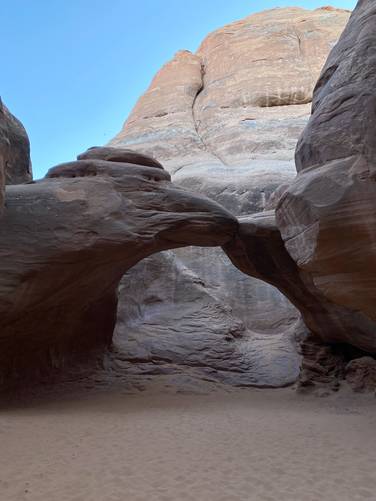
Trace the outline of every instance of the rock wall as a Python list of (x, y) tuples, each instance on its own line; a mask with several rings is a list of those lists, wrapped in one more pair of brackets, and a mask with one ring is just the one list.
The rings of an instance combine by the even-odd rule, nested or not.
[[(332, 50), (314, 91), (312, 114), (296, 148), (297, 177), (287, 185), (282, 185), (268, 201), (262, 197), (262, 211), (258, 213), (256, 183), (260, 178), (250, 176), (248, 188), (249, 204), (255, 204), (255, 214), (235, 217), (215, 201), (172, 184), (170, 175), (158, 161), (141, 152), (120, 148), (92, 148), (73, 161), (51, 169), (44, 180), (27, 184), (31, 177), (28, 137), (22, 125), (0, 104), (0, 169), (3, 188), (7, 178), (6, 199), (0, 226), (0, 376), (7, 380), (33, 365), (37, 370), (63, 364), (66, 354), (83, 353), (86, 359), (90, 349), (113, 345), (105, 357), (110, 370), (101, 378), (125, 381), (129, 375), (181, 375), (216, 383), (278, 387), (296, 381), (300, 362), (295, 343), (296, 336), (306, 337), (297, 314), (298, 309), (312, 335), (302, 345), (304, 360), (301, 387), (329, 384), (336, 388), (343, 377), (358, 391), (369, 391), (375, 388), (375, 360), (366, 353), (376, 353), (375, 281), (374, 182), (374, 99), (376, 38), (372, 23), (376, 10), (372, 1), (360, 1), (337, 45)], [(222, 246), (235, 266), (245, 274), (264, 282), (246, 282), (221, 254), (208, 254), (204, 247)], [(199, 247), (155, 255), (160, 251), (191, 246)], [(322, 348), (318, 340), (337, 344)], [(326, 8), (318, 11), (332, 15), (335, 10)], [(227, 167), (237, 173), (237, 163)]]
[[(257, 333), (249, 329), (228, 304), (216, 294), (216, 290), (206, 284), (204, 280), (179, 262), (171, 251), (148, 258), (140, 263), (125, 275), (120, 286), (118, 316), (112, 348), (111, 367), (117, 378), (149, 374), (155, 376), (179, 377), (179, 387), (182, 383), (182, 377), (189, 381), (192, 376), (208, 382), (229, 384), (235, 386), (277, 387), (292, 384), (299, 375), (300, 359), (295, 346), (295, 324), (292, 320), (289, 331), (271, 336), (266, 332)], [(165, 280), (161, 284), (161, 274)]]
[[(219, 29), (208, 36), (195, 54), (181, 50), (156, 75), (147, 91), (139, 100), (120, 133), (109, 143), (114, 146), (123, 146), (152, 155), (162, 162), (170, 172), (175, 183), (206, 195), (218, 202), (237, 216), (259, 212), (275, 206), (283, 190), (273, 198), (276, 187), (288, 185), (295, 176), (294, 153), (297, 141), (309, 118), (313, 88), (330, 50), (338, 39), (349, 17), (349, 12), (330, 8), (311, 10), (288, 8), (262, 12)], [(153, 292), (159, 279), (156, 270), (161, 269), (159, 277), (160, 290), (164, 290), (166, 275), (171, 279), (171, 268), (185, 266), (196, 278), (185, 277), (184, 289), (188, 299), (196, 288), (195, 281), (199, 276), (207, 289), (196, 302), (205, 305), (208, 293), (215, 296), (217, 305), (231, 313), (233, 320), (245, 326), (247, 336), (260, 339), (253, 348), (238, 338), (233, 342), (254, 367), (261, 366), (269, 349), (271, 354), (268, 370), (259, 372), (259, 385), (266, 381), (265, 372), (271, 374), (274, 357), (271, 345), (275, 342), (280, 352), (288, 354), (278, 376), (281, 385), (291, 378), (291, 367), (295, 367), (297, 355), (291, 351), (291, 329), (299, 324), (299, 315), (290, 302), (275, 288), (237, 271), (219, 249), (184, 248), (174, 253), (178, 260), (172, 267), (171, 256), (151, 258), (147, 269), (153, 269)], [(185, 328), (186, 318), (180, 303), (160, 296), (158, 310), (148, 309), (148, 317), (153, 326), (153, 338), (160, 338), (165, 351), (178, 363), (182, 356), (181, 345), (185, 345), (185, 354), (189, 357), (189, 344), (194, 345), (195, 336)], [(130, 298), (122, 295), (120, 312), (121, 321), (117, 329), (117, 339), (123, 334), (128, 346), (136, 345), (140, 351), (149, 351), (149, 343), (126, 317), (127, 307), (122, 303)], [(205, 311), (204, 305), (195, 323), (203, 346), (211, 346), (212, 338), (207, 325), (218, 323), (215, 312)], [(143, 264), (127, 273), (123, 283), (143, 283), (145, 297), (152, 293), (145, 278)], [(218, 346), (226, 345), (227, 320), (221, 323)], [(248, 369), (249, 380), (257, 383), (256, 371), (251, 377)], [(202, 365), (207, 363), (201, 350)]]
[(5, 184), (20, 184), (26, 182), (31, 181), (32, 177), (30, 154), (30, 146), (27, 134), (20, 121), (12, 115), (0, 99), (0, 208), (4, 206), (5, 190)]
[(374, 29), (375, 5), (373, 1), (363, 0), (358, 3), (339, 42), (330, 54), (315, 89), (311, 117), (299, 141), (296, 152), (296, 163), (299, 174), (282, 198), (277, 209), (277, 222), (288, 251), (298, 266), (311, 280), (318, 294), (335, 306), (342, 314), (333, 314), (331, 320), (336, 326), (320, 335), (327, 341), (346, 341), (367, 351), (376, 352), (376, 244), (375, 216), (376, 212), (375, 159), (375, 137), (376, 121), (374, 88), (376, 81), (376, 33)]
[(0, 128), (1, 148), (0, 153), (2, 158), (3, 168), (5, 175), (5, 181), (7, 185), (16, 184), (20, 184), (28, 182), (32, 180), (32, 172), (30, 154), (30, 145), (27, 133), (21, 122), (16, 117), (11, 114), (4, 104), (0, 101)]
[[(210, 34), (202, 43), (196, 54), (182, 50), (158, 72), (146, 93), (139, 100), (120, 133), (110, 142), (114, 146), (125, 146), (151, 155), (159, 160), (173, 175), (174, 181), (191, 187), (213, 197), (229, 209), (239, 214), (252, 213), (263, 208), (265, 201), (278, 185), (289, 181), (295, 172), (293, 161), (296, 142), (309, 117), (313, 89), (330, 50), (338, 39), (349, 17), (349, 12), (337, 9), (325, 8), (312, 11), (298, 8), (287, 8), (262, 12), (226, 26)], [(250, 193), (249, 186), (258, 188)]]

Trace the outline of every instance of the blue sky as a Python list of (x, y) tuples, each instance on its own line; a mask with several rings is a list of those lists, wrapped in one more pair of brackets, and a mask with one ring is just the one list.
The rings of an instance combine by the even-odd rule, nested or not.
[[(140, 94), (146, 89), (156, 71), (180, 49), (196, 50), (201, 41), (210, 31), (253, 12), (269, 8), (296, 5), (308, 8), (317, 8), (329, 2), (312, 0), (281, 1), (217, 0), (102, 0), (0, 0), (1, 24), (0, 38), (1, 54), (1, 82), (0, 95), (9, 108), (25, 124), (31, 140), (34, 178), (42, 177), (48, 168), (61, 162), (74, 159), (77, 154), (89, 147), (106, 143), (118, 132)], [(351, 9), (357, 4), (355, 0), (331, 0), (330, 5)]]

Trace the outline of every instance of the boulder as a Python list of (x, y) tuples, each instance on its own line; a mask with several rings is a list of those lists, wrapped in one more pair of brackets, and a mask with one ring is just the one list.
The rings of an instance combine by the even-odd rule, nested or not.
[(84, 160), (97, 159), (109, 161), (114, 161), (145, 166), (163, 169), (163, 166), (156, 160), (148, 155), (144, 155), (129, 149), (124, 148), (104, 147), (91, 147), (85, 152), (77, 156), (77, 160)]
[(357, 392), (376, 392), (376, 360), (371, 357), (362, 357), (357, 359), (352, 360), (346, 367), (345, 371), (346, 375), (346, 380), (352, 389)]

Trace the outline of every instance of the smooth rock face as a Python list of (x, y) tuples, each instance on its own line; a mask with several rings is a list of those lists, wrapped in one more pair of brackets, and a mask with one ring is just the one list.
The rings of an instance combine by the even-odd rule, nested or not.
[(225, 245), (224, 248), (234, 265), (246, 274), (267, 282), (276, 287), (294, 304), (301, 314), (305, 324), (309, 331), (325, 341), (333, 341), (339, 343), (348, 343), (365, 350), (364, 345), (367, 340), (365, 333), (372, 342), (373, 325), (362, 313), (350, 311), (346, 308), (327, 299), (315, 285), (311, 275), (297, 265), (287, 250), (276, 222), (274, 211), (270, 211), (241, 218), (239, 228), (235, 238)]
[[(157, 74), (146, 93), (141, 97), (120, 133), (112, 140), (111, 145), (125, 147), (149, 154), (158, 159), (174, 176), (174, 181), (209, 195), (237, 214), (253, 213), (263, 208), (263, 199), (271, 194), (277, 186), (290, 180), (294, 174), (293, 156), (297, 140), (309, 117), (312, 92), (328, 53), (338, 39), (349, 17), (348, 11), (327, 8), (311, 11), (298, 8), (287, 8), (262, 12), (226, 26), (212, 33), (204, 40), (196, 54), (181, 50)], [(257, 190), (249, 198), (249, 187), (257, 186)]]
[(277, 210), (277, 222), (288, 251), (301, 270), (309, 277), (317, 292), (323, 299), (340, 308), (343, 314), (332, 316), (333, 328), (319, 333), (325, 341), (346, 341), (366, 351), (376, 352), (376, 232), (375, 137), (376, 119), (374, 90), (376, 83), (376, 34), (373, 21), (376, 14), (375, 2), (363, 0), (359, 2), (338, 44), (331, 53), (315, 89), (312, 116), (297, 146), (296, 159), (299, 174), (282, 197)]
[[(301, 314), (306, 326), (312, 334), (308, 336), (301, 328), (299, 340), (300, 352), (302, 359), (298, 388), (302, 392), (314, 392), (319, 396), (327, 396), (332, 391), (337, 391), (345, 378), (354, 391), (374, 391), (376, 379), (376, 361), (370, 357), (361, 358), (362, 352), (353, 346), (362, 347), (365, 332), (372, 332), (372, 325), (366, 323), (360, 313), (354, 313), (339, 305), (327, 300), (315, 286), (311, 276), (298, 266), (287, 251), (276, 223), (274, 210), (241, 218), (239, 228), (235, 238), (225, 245), (224, 249), (234, 264), (244, 273), (265, 281), (275, 286), (294, 304)], [(331, 346), (321, 341), (326, 339), (335, 340), (336, 344)]]
[(226, 210), (203, 196), (193, 194), (170, 184), (170, 174), (158, 167), (150, 167), (116, 161), (102, 160), (103, 156), (98, 149), (98, 159), (92, 158), (60, 165), (50, 170), (46, 178), (35, 183), (8, 187), (6, 192), (7, 202), (0, 225), (0, 364), (4, 378), (25, 369), (30, 365), (40, 368), (62, 364), (67, 353), (81, 352), (110, 343), (116, 322), (117, 288), (124, 273), (142, 259), (156, 252), (186, 245), (222, 245), (233, 237), (238, 223)]
[[(274, 208), (283, 193), (282, 189), (272, 195), (281, 184), (285, 189), (295, 176), (294, 153), (297, 140), (308, 120), (313, 88), (328, 54), (344, 27), (349, 15), (346, 11), (326, 8), (313, 11), (290, 7), (263, 12), (219, 29), (205, 39), (196, 54), (182, 50), (158, 72), (147, 91), (140, 99), (120, 132), (110, 144), (117, 147), (124, 147), (154, 155), (171, 173), (175, 183), (206, 195), (218, 202), (237, 216), (262, 211), (266, 208)], [(205, 287), (214, 292), (217, 302), (231, 311), (232, 316), (261, 341), (252, 349), (243, 343), (243, 356), (255, 362), (258, 350), (260, 363), (271, 344), (276, 343), (282, 353), (291, 353), (291, 330), (299, 318), (298, 312), (278, 290), (267, 283), (256, 280), (235, 269), (220, 249), (183, 248), (173, 253), (178, 258), (174, 268), (185, 267), (205, 281)], [(178, 321), (181, 306), (161, 297), (158, 305), (165, 315), (157, 326), (157, 315), (153, 323), (153, 334), (162, 338), (165, 353), (174, 353), (177, 363), (176, 346), (182, 346), (182, 337), (174, 334), (173, 323), (168, 321), (169, 315), (184, 333), (185, 353), (189, 358), (189, 341), (193, 347), (195, 337), (184, 328), (185, 315)], [(149, 349), (149, 344), (123, 313), (117, 329), (117, 339), (123, 334), (128, 346)], [(209, 346), (212, 340), (206, 326), (218, 321), (203, 310), (196, 320), (197, 330), (202, 333), (200, 344)], [(166, 269), (171, 269), (171, 257), (150, 257), (147, 269), (161, 270), (159, 280), (161, 291), (165, 283)], [(127, 273), (129, 283), (144, 283), (145, 297), (155, 289), (156, 275), (149, 291), (142, 263)], [(184, 287), (188, 298), (191, 290), (198, 290), (187, 274)], [(285, 373), (279, 372), (281, 386), (292, 376), (287, 369)], [(220, 329), (224, 343), (226, 325), (224, 321)], [(127, 312), (122, 295), (120, 311)], [(296, 353), (291, 358), (291, 368), (295, 365)], [(264, 373), (260, 371), (260, 385), (265, 379)], [(204, 351), (201, 351), (202, 363), (206, 364)], [(252, 380), (257, 379), (254, 370)]]

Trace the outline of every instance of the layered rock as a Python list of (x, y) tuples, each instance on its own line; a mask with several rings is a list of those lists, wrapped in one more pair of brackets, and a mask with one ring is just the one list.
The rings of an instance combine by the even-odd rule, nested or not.
[[(171, 172), (174, 182), (214, 199), (238, 216), (274, 208), (284, 190), (295, 176), (294, 153), (297, 140), (309, 118), (313, 88), (328, 54), (340, 35), (349, 16), (347, 11), (327, 8), (310, 11), (298, 7), (262, 12), (219, 29), (205, 39), (196, 54), (182, 50), (158, 72), (147, 91), (139, 100), (121, 131), (110, 144), (119, 147), (125, 147), (153, 155)], [(245, 326), (250, 336), (259, 340), (252, 348), (237, 339), (232, 345), (242, 345), (243, 361), (246, 357), (256, 367), (257, 352), (261, 366), (273, 342), (282, 353), (289, 354), (292, 368), (298, 355), (291, 350), (291, 331), (298, 322), (299, 314), (289, 301), (275, 288), (266, 283), (252, 278), (235, 269), (219, 249), (186, 248), (175, 252), (177, 269), (184, 266), (200, 278), (221, 308), (229, 309), (233, 318)], [(180, 302), (175, 303), (167, 298), (160, 298), (159, 306), (165, 316), (153, 320), (153, 335), (162, 339), (166, 357), (175, 352), (175, 363), (181, 363), (176, 347), (184, 344), (186, 357), (190, 357), (189, 343), (195, 344), (194, 337), (185, 327), (184, 308), (179, 322)], [(118, 338), (123, 334), (128, 346), (135, 346), (148, 352), (150, 345), (124, 314), (117, 330)], [(200, 344), (210, 346), (212, 339), (207, 324), (219, 325), (215, 313), (203, 309), (196, 319), (197, 330), (202, 333)], [(126, 275), (134, 283), (143, 282), (145, 298), (155, 289), (156, 275), (150, 288), (144, 279), (145, 273), (142, 263)], [(160, 270), (159, 281), (162, 286), (165, 282), (166, 269), (171, 269), (171, 257), (150, 258), (148, 269)], [(186, 277), (184, 288), (188, 299), (197, 289), (193, 278)], [(217, 343), (225, 345), (227, 321), (223, 321), (218, 332), (222, 333)], [(286, 361), (284, 374), (279, 370), (281, 386), (292, 376)], [(265, 382), (265, 371), (259, 371), (259, 383)], [(196, 302), (206, 304), (206, 292)], [(208, 362), (201, 350), (202, 366)], [(232, 363), (222, 352), (231, 371)], [(185, 334), (183, 343), (176, 330)], [(121, 300), (121, 311), (127, 311)], [(282, 185), (278, 194), (270, 197)], [(174, 318), (174, 325), (166, 319)], [(254, 371), (252, 381), (257, 379)]]
[(18, 184), (30, 181), (32, 179), (30, 155), (30, 148), (28, 136), (23, 126), (9, 111), (0, 99), (0, 207), (2, 208), (4, 204), (5, 188), (5, 184)]
[[(111, 353), (111, 368), (116, 377), (126, 380), (128, 375), (146, 375), (176, 377), (180, 375), (188, 378), (192, 373), (197, 379), (236, 386), (277, 387), (293, 384), (299, 375), (300, 357), (296, 350), (296, 327), (293, 320), (287, 332), (279, 332), (273, 336), (266, 332), (253, 332), (217, 294), (216, 289), (207, 285), (204, 280), (182, 264), (170, 251), (146, 259), (130, 270), (123, 278), (120, 289), (118, 315)], [(165, 279), (162, 287), (161, 274)]]
[(364, 0), (359, 2), (337, 46), (332, 50), (315, 90), (311, 118), (297, 146), (296, 161), (299, 174), (283, 196), (277, 209), (277, 221), (287, 250), (302, 273), (309, 277), (316, 294), (335, 307), (337, 314), (330, 314), (330, 328), (316, 332), (326, 341), (347, 342), (367, 351), (376, 352), (376, 245), (375, 215), (376, 211), (376, 189), (374, 179), (375, 148), (374, 131), (376, 127), (374, 88), (376, 81), (376, 37), (373, 20), (376, 13), (374, 2)]
[[(338, 384), (339, 380), (345, 378), (352, 388), (358, 391), (374, 391), (375, 360), (369, 357), (360, 358), (361, 352), (348, 348), (349, 345), (370, 353), (376, 353), (375, 292), (375, 233), (373, 229), (375, 221), (375, 189), (373, 180), (374, 144), (373, 132), (376, 122), (373, 106), (373, 89), (375, 82), (375, 61), (376, 39), (372, 20), (376, 11), (373, 2), (361, 1), (357, 6), (338, 44), (331, 53), (315, 89), (311, 119), (300, 139), (296, 151), (298, 175), (292, 184), (282, 194), (276, 210), (276, 221), (273, 213), (242, 219), (237, 238), (225, 247), (233, 262), (244, 272), (270, 282), (281, 290), (299, 309), (307, 326), (317, 339), (303, 352), (304, 358), (301, 385), (311, 387), (318, 383)], [(318, 346), (320, 340), (338, 345), (334, 349)]]
[(4, 205), (5, 195), (5, 175), (6, 165), (8, 153), (7, 154), (8, 149), (8, 145), (6, 124), (5, 117), (3, 109), (1, 102), (0, 103), (0, 210), (2, 211)]
[[(128, 148), (92, 148), (77, 160), (52, 169), (44, 181), (7, 188), (7, 204), (0, 227), (0, 259), (1, 365), (5, 373), (28, 365), (61, 364), (65, 353), (86, 352), (92, 347), (109, 345), (115, 328), (114, 346), (111, 355), (112, 367), (119, 371), (172, 373), (192, 367), (200, 377), (238, 385), (278, 386), (291, 383), (297, 378), (299, 359), (294, 344), (297, 317), (295, 309), (286, 305), (283, 295), (299, 310), (308, 329), (322, 341), (351, 344), (367, 352), (376, 352), (374, 300), (374, 236), (373, 139), (373, 100), (375, 36), (371, 28), (375, 6), (364, 0), (357, 7), (337, 46), (333, 49), (315, 89), (312, 115), (296, 149), (298, 177), (290, 183), (293, 138), (301, 129), (290, 121), (309, 101), (311, 85), (303, 58), (319, 60), (323, 45), (316, 40), (317, 52), (310, 46), (310, 27), (328, 39), (349, 14), (331, 8), (308, 12), (296, 8), (257, 15), (212, 34), (195, 55), (182, 53), (156, 77), (157, 84), (141, 101), (116, 143)], [(306, 343), (305, 374), (319, 374), (320, 383), (346, 376), (352, 386), (367, 389), (374, 386), (374, 363), (368, 358), (349, 363), (349, 357), (319, 347)], [(238, 74), (226, 54), (249, 46), (261, 56), (263, 47), (254, 38), (273, 32), (284, 70), (274, 82), (266, 70), (253, 80), (247, 99), (231, 101), (247, 79), (239, 68)], [(28, 142), (24, 130), (2, 105), (0, 119), (0, 156), (3, 179), (8, 171), (8, 184), (30, 180)], [(273, 211), (240, 218), (240, 227), (230, 213), (214, 202), (174, 186), (160, 162), (147, 156), (159, 143), (160, 159), (165, 160), (176, 181), (186, 186), (192, 186), (229, 206), (236, 214), (276, 207)], [(280, 290), (251, 281), (249, 286), (217, 253), (191, 249), (149, 257), (153, 252), (187, 246), (223, 246), (234, 264), (246, 274)], [(299, 92), (288, 86), (290, 70), (298, 65), (291, 40), (284, 45), (276, 42), (289, 37), (296, 24), (304, 26), (308, 32), (295, 34), (301, 45), (298, 79), (301, 83)], [(237, 121), (245, 109), (256, 113), (265, 135), (252, 125), (245, 136), (220, 122), (231, 124), (230, 112)], [(160, 137), (141, 130), (155, 119), (160, 120)], [(167, 114), (154, 108), (169, 106), (174, 87), (180, 96)], [(126, 271), (120, 290), (121, 300), (116, 318), (118, 284)], [(281, 180), (285, 183), (268, 202), (269, 194)], [(247, 148), (259, 139), (261, 143), (250, 156)], [(224, 51), (224, 70), (218, 63), (219, 52)], [(159, 139), (168, 130), (172, 137), (165, 143)], [(252, 169), (256, 161), (262, 166), (261, 171)], [(240, 150), (237, 137), (247, 146)], [(148, 111), (141, 119), (137, 110)]]
[(276, 221), (274, 212), (270, 211), (246, 217), (240, 218), (240, 227), (234, 239), (225, 245), (225, 249), (233, 263), (244, 273), (267, 282), (279, 289), (294, 304), (301, 314), (305, 324), (311, 332), (325, 341), (348, 343), (363, 349), (373, 350), (370, 344), (365, 346), (365, 334), (372, 334), (372, 323), (360, 312), (351, 311), (325, 297), (317, 287), (311, 274), (307, 272), (294, 261), (287, 249)]
[(204, 40), (196, 54), (181, 50), (157, 74), (146, 93), (141, 97), (121, 131), (111, 143), (115, 146), (125, 146), (151, 155), (161, 161), (174, 176), (174, 181), (207, 194), (238, 214), (252, 213), (263, 208), (264, 198), (269, 196), (277, 186), (291, 179), (294, 173), (293, 156), (297, 138), (308, 120), (313, 89), (329, 51), (337, 41), (349, 17), (349, 11), (326, 8), (311, 11), (297, 8), (271, 10), (253, 15), (215, 31)]
[(237, 227), (236, 220), (223, 208), (203, 196), (195, 195), (171, 184), (170, 175), (158, 166), (144, 166), (128, 162), (138, 160), (127, 152), (116, 151), (116, 156), (109, 161), (108, 150), (97, 149), (80, 156), (80, 160), (61, 165), (50, 170), (46, 178), (35, 183), (8, 187), (6, 193), (7, 201), (0, 227), (0, 303), (1, 347), (0, 364), (3, 375), (33, 366), (40, 367), (63, 363), (65, 353), (84, 352), (94, 346), (103, 346), (111, 342), (116, 319), (118, 285), (125, 272), (143, 258), (158, 251), (188, 245), (221, 245), (231, 238)]
[(11, 114), (4, 104), (0, 101), (0, 150), (1, 166), (6, 185), (16, 184), (20, 184), (28, 182), (32, 180), (32, 173), (30, 155), (30, 145), (27, 133), (21, 122)]

